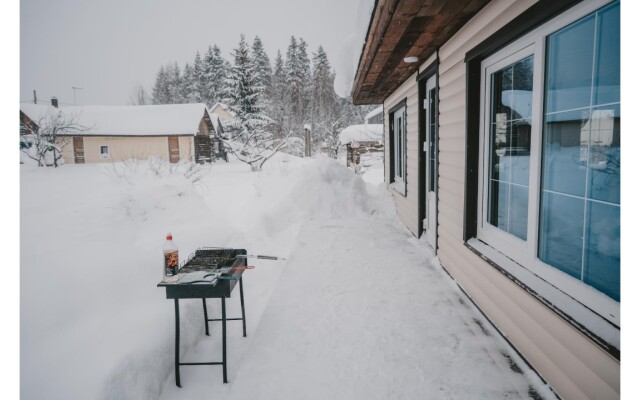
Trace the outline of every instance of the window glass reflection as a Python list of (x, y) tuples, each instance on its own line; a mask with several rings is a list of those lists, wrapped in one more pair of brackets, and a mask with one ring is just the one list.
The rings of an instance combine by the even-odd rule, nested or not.
[(543, 130), (542, 186), (539, 233), (539, 257), (542, 261), (566, 272), (617, 300), (620, 296), (619, 279), (620, 255), (620, 179), (619, 14), (619, 2), (600, 10), (549, 36), (547, 42), (545, 102), (545, 115)]
[(492, 94), (491, 105), (490, 173), (488, 220), (491, 224), (523, 240), (527, 239), (528, 207), (528, 186), (529, 180), (533, 66), (533, 56), (529, 56), (496, 72), (491, 75)]

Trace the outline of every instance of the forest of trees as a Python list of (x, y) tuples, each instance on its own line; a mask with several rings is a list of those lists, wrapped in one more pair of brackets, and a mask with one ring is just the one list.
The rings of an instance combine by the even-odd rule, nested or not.
[[(369, 106), (354, 106), (350, 100), (336, 95), (334, 89), (335, 73), (322, 46), (310, 55), (304, 39), (291, 37), (284, 57), (279, 49), (273, 63), (265, 51), (262, 41), (257, 35), (250, 45), (242, 34), (237, 47), (232, 51), (230, 60), (225, 59), (217, 45), (211, 45), (202, 55), (197, 51), (193, 61), (181, 67), (175, 62), (160, 67), (150, 94), (141, 86), (135, 88), (129, 100), (134, 104), (152, 104), (205, 103), (209, 108), (218, 102), (225, 104), (236, 114), (238, 122), (231, 126), (224, 126), (231, 139), (227, 144), (238, 157), (256, 169), (286, 142), (286, 151), (301, 156), (305, 125), (311, 126), (312, 146), (314, 152), (324, 145), (329, 148), (329, 155), (336, 156), (338, 136), (341, 130), (348, 125), (363, 123), (364, 117), (373, 107)], [(232, 147), (239, 143), (242, 149)]]

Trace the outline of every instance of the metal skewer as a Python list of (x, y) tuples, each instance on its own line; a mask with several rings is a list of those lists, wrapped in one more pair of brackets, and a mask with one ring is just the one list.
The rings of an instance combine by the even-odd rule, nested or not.
[(253, 258), (271, 260), (287, 260), (284, 258), (275, 256), (259, 255), (237, 255), (236, 258)]

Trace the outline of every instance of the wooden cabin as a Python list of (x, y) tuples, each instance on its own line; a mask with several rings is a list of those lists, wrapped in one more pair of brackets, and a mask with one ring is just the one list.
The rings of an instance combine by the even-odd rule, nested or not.
[(385, 181), (395, 202), (398, 216), (416, 237), (424, 236), (449, 274), (506, 339), (562, 399), (616, 399), (620, 397), (620, 1), (603, 0), (448, 0), (379, 0), (375, 3), (352, 90), (354, 104), (384, 104)]

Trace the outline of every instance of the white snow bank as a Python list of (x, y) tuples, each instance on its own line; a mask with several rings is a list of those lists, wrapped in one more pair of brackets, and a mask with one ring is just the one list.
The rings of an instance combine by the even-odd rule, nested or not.
[(68, 106), (57, 108), (50, 106), (27, 103), (20, 103), (20, 109), (37, 124), (40, 121), (56, 117), (60, 115), (67, 121), (73, 119), (76, 124), (82, 126), (85, 130), (81, 132), (69, 132), (70, 135), (77, 134), (99, 136), (127, 135), (134, 136), (181, 135), (195, 135), (198, 131), (200, 122), (207, 111), (206, 105), (198, 103), (192, 104), (118, 106), (97, 105), (89, 106)]
[(382, 124), (360, 124), (356, 125), (352, 125), (347, 127), (342, 130), (339, 136), (340, 143), (343, 145), (358, 141), (381, 141), (383, 137), (384, 125)]
[[(189, 164), (171, 165), (155, 160), (105, 165), (67, 165), (54, 169), (21, 165), (21, 389), (23, 398), (157, 399), (164, 387), (173, 385), (173, 304), (165, 299), (164, 291), (156, 287), (161, 278), (161, 250), (166, 232), (171, 232), (183, 258), (200, 246), (227, 246), (247, 248), (252, 253), (287, 256), (304, 221), (363, 214), (380, 218), (394, 214), (388, 196), (370, 197), (365, 183), (351, 172), (334, 161), (301, 159), (287, 155), (278, 155), (259, 173), (253, 173), (243, 164), (234, 160), (194, 171)], [(255, 261), (256, 269), (247, 273), (245, 284), (249, 338), (253, 335), (282, 267), (282, 262)], [(211, 360), (219, 357), (219, 334), (205, 337), (212, 353), (202, 354), (191, 352), (204, 339), (201, 303), (182, 301), (181, 308), (183, 354), (185, 360)], [(240, 327), (229, 325), (229, 371), (238, 367), (245, 354), (249, 341), (236, 334)], [(222, 385), (220, 367), (195, 368), (195, 376), (185, 372), (183, 382), (187, 386), (202, 372), (221, 395), (229, 388)], [(230, 312), (237, 312), (238, 301), (236, 292), (229, 305)], [(218, 303), (211, 300), (210, 315), (216, 315)]]

